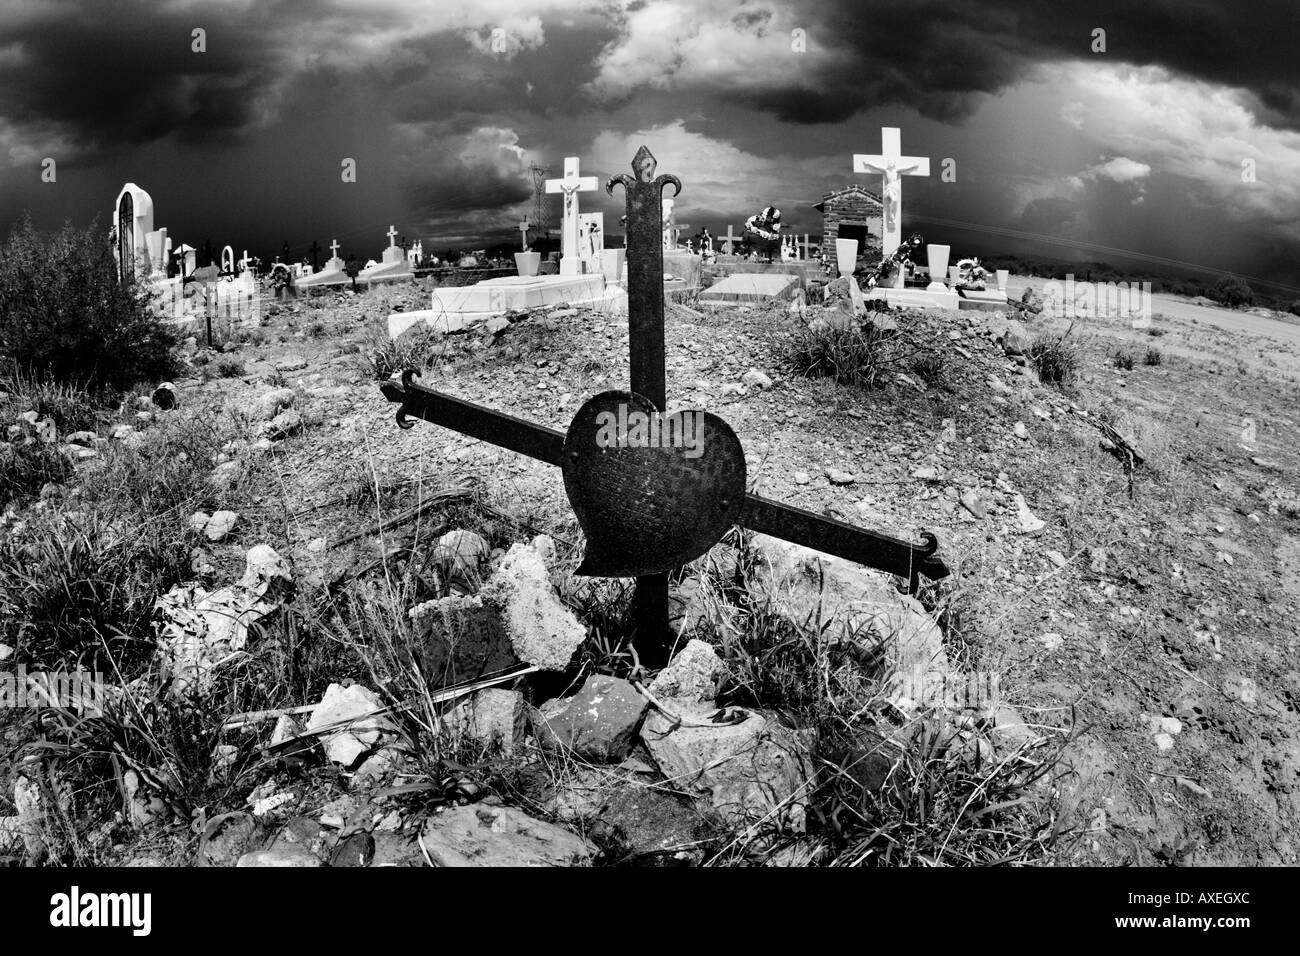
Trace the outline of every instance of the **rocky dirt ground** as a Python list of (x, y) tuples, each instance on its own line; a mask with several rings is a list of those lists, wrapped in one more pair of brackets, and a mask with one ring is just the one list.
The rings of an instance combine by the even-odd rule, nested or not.
[[(667, 307), (669, 405), (706, 408), (727, 420), (744, 444), (751, 491), (907, 538), (933, 530), (955, 574), (920, 597), (942, 629), (943, 653), (962, 671), (996, 675), (1001, 694), (1042, 738), (1067, 743), (1050, 781), (1055, 839), (1038, 862), (1079, 865), (1292, 864), (1300, 806), (1300, 678), (1295, 618), (1300, 596), (1300, 443), (1294, 413), (1300, 369), (1294, 358), (1237, 333), (1157, 315), (1150, 330), (1076, 326), (1069, 335), (1084, 360), (1081, 377), (1069, 391), (1040, 381), (1015, 342), (1066, 327), (1030, 314), (1017, 329), (1003, 313), (939, 313), (899, 317), (900, 336), (929, 362), (907, 362), (870, 389), (796, 375), (789, 362), (790, 341), (818, 310), (742, 309), (710, 311), (686, 303)], [(383, 330), (389, 311), (425, 307), (429, 290), (417, 284), (356, 294), (332, 293), (271, 308), (262, 323), (212, 350), (190, 343), (190, 377), (176, 381), (179, 409), (136, 421), (134, 405), (103, 432), (128, 421), (146, 440), (160, 418), (199, 408), (254, 426), (216, 464), (216, 481), (251, 461), (228, 534), (197, 532), (194, 564), (210, 581), (237, 581), (253, 546), (268, 542), (288, 561), (299, 588), (328, 588), (381, 560), (395, 546), (434, 546), (433, 529), (411, 524), (376, 536), (371, 527), (436, 491), (473, 485), (520, 542), (545, 533), (564, 561), (581, 543), (556, 470), (425, 423), (401, 431), (380, 391), (374, 361), (395, 362)], [(246, 815), (200, 839), (198, 859), (227, 863), (249, 851), (340, 861), (349, 856), (409, 863), (493, 859), (481, 833), (509, 829), (576, 861), (600, 844), (565, 808), (597, 788), (623, 821), (653, 821), (641, 846), (694, 846), (699, 822), (677, 802), (654, 801), (657, 786), (606, 787), (671, 761), (651, 742), (666, 718), (652, 707), (640, 732), (610, 731), (621, 743), (596, 770), (552, 756), (534, 802), (460, 800), (433, 834), (392, 807), (323, 786), (307, 801), (300, 785), (273, 841), (263, 819)], [(587, 396), (628, 383), (626, 319), (562, 308), (518, 317), (497, 333), (473, 332), (426, 343), (425, 385), (562, 430)], [(116, 858), (182, 863), (195, 841), (174, 837), (123, 843)], [(777, 720), (746, 712), (735, 731), (787, 755), (799, 749)], [(1146, 461), (1132, 469), (1103, 440), (1097, 416), (1131, 439)], [(619, 699), (627, 691), (588, 679), (579, 693)], [(504, 696), (496, 720), (513, 727), (523, 719)], [(544, 541), (536, 549), (553, 580), (561, 573)], [(271, 801), (284, 790), (280, 780), (253, 795)], [(1132, 368), (1116, 367), (1117, 348), (1137, 356)], [(633, 692), (626, 703), (642, 720), (645, 699)], [(322, 850), (322, 815), (338, 824)], [(196, 834), (221, 812), (248, 807), (211, 807)]]

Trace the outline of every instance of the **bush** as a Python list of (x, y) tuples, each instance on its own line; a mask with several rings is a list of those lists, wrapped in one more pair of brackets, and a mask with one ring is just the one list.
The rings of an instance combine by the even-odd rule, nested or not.
[(1294, 315), (1300, 316), (1300, 299), (1292, 301), (1287, 310)]
[(215, 367), (215, 371), (218, 377), (223, 378), (234, 378), (243, 376), (246, 372), (246, 368), (243, 362), (237, 359), (229, 358), (223, 358), (216, 363)]
[(1123, 349), (1118, 349), (1113, 355), (1113, 363), (1116, 368), (1123, 370), (1132, 370), (1135, 365), (1135, 358), (1133, 354)]
[(0, 356), (17, 370), (41, 381), (72, 381), (99, 387), (127, 388), (139, 381), (167, 378), (174, 369), (172, 333), (147, 307), (148, 289), (141, 283), (119, 284), (110, 243), (96, 223), (83, 232), (69, 225), (52, 235), (39, 232), (25, 216), (0, 248)]
[(789, 360), (795, 372), (811, 377), (830, 376), (840, 383), (873, 387), (886, 370), (897, 365), (897, 357), (890, 346), (892, 337), (872, 324), (837, 326), (824, 321), (814, 323), (796, 335), (790, 345)]
[(1235, 307), (1241, 305), (1250, 305), (1253, 301), (1253, 289), (1242, 279), (1230, 274), (1225, 274), (1216, 284), (1210, 294), (1214, 300), (1230, 307)]
[(1144, 358), (1144, 364), (1148, 366), (1158, 366), (1162, 364), (1163, 360), (1163, 353), (1157, 348), (1151, 347), (1146, 350)]
[(1043, 382), (1060, 385), (1069, 385), (1075, 380), (1081, 363), (1075, 343), (1068, 340), (1068, 332), (1060, 336), (1043, 335), (1038, 337), (1030, 344), (1027, 355)]

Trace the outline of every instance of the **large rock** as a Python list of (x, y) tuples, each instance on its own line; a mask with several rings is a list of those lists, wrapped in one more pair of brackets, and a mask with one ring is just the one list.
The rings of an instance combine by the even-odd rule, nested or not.
[(570, 751), (592, 761), (617, 761), (627, 756), (634, 746), (637, 732), (648, 703), (632, 684), (622, 679), (603, 675), (593, 675), (586, 680), (579, 692), (572, 697), (550, 701), (534, 712), (532, 723), (535, 735), (543, 746)]
[(643, 858), (646, 863), (667, 862), (694, 857), (703, 826), (702, 818), (688, 802), (664, 792), (660, 788), (628, 783), (617, 787), (603, 799), (591, 822), (591, 835), (609, 850), (613, 849), (624, 860), (634, 857)]
[(260, 421), (270, 421), (282, 412), (294, 406), (296, 399), (296, 393), (291, 388), (277, 388), (264, 393), (254, 402), (245, 408), (245, 414), (248, 418)]
[[(780, 822), (797, 831), (803, 830), (806, 806), (812, 786), (811, 763), (807, 756), (808, 745), (802, 736), (757, 711), (746, 712), (740, 722), (695, 726), (717, 710), (711, 704), (681, 702), (677, 702), (673, 718), (656, 710), (646, 718), (641, 737), (671, 786), (706, 797), (715, 811), (733, 825), (755, 824), (762, 820)], [(676, 722), (677, 715), (691, 719), (691, 724)]]
[(594, 846), (569, 830), (535, 819), (513, 808), (479, 805), (452, 808), (429, 818), (422, 833), (422, 844), (435, 866), (450, 867), (563, 867), (588, 865), (597, 851)]
[(530, 545), (516, 543), (502, 558), (496, 570), (479, 593), (484, 602), (500, 608), (507, 635), (519, 659), (545, 670), (562, 670), (567, 667), (578, 647), (586, 637), (586, 629), (560, 600), (549, 578), (543, 555)]
[(357, 684), (346, 687), (332, 682), (308, 719), (307, 730), (311, 731), (342, 721), (352, 721), (346, 727), (322, 736), (321, 743), (329, 760), (348, 768), (356, 764), (362, 755), (376, 748), (381, 742), (395, 738), (396, 727), (386, 715), (362, 716), (384, 707), (376, 692)]
[(511, 753), (525, 741), (527, 730), (527, 710), (522, 694), (516, 691), (498, 688), (489, 688), (475, 693), (460, 702), (443, 717), (444, 724), (452, 733), (461, 735), (483, 746), (499, 744), (504, 752)]
[(764, 535), (754, 535), (751, 541), (762, 557), (750, 586), (761, 592), (756, 596), (770, 599), (775, 609), (797, 624), (820, 628), (832, 620), (836, 625), (825, 632), (829, 635), (873, 644), (877, 642), (884, 648), (888, 694), (894, 703), (907, 711), (920, 704), (943, 700), (951, 669), (939, 627), (915, 598), (898, 592), (891, 576), (848, 561)]
[(711, 702), (716, 696), (719, 683), (725, 672), (725, 666), (713, 646), (699, 639), (692, 639), (687, 644), (654, 679), (649, 687), (650, 693), (659, 699), (676, 698), (692, 701)]
[(1030, 343), (1030, 336), (1024, 325), (1017, 320), (1008, 318), (998, 329), (996, 333), (996, 339), (1008, 356), (1022, 356), (1026, 354)]
[(461, 683), (517, 666), (519, 659), (506, 633), (500, 609), (483, 601), (479, 596), (452, 595), (418, 605), (409, 611), (415, 637), (415, 657), (423, 677), (435, 688)]

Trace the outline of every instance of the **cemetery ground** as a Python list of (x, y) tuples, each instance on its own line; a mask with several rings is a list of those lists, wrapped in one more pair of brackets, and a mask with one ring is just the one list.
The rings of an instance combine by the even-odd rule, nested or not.
[[(1066, 324), (1030, 313), (893, 313), (898, 329), (838, 334), (782, 307), (708, 310), (687, 301), (666, 306), (668, 392), (672, 406), (707, 408), (727, 420), (744, 444), (751, 491), (906, 538), (935, 530), (953, 577), (923, 586), (918, 604), (884, 594), (883, 577), (840, 566), (777, 578), (778, 545), (730, 536), (677, 583), (674, 609), (685, 654), (668, 681), (640, 668), (619, 617), (628, 596), (623, 582), (573, 577), (581, 538), (556, 469), (424, 423), (399, 431), (378, 382), (413, 364), (427, 385), (562, 430), (587, 395), (627, 384), (627, 320), (571, 308), (515, 315), (505, 327), (387, 341), (388, 312), (426, 307), (429, 290), (420, 282), (358, 294), (329, 293), (281, 305), (211, 349), (186, 342), (175, 409), (154, 406), (145, 387), (114, 408), (87, 407), (74, 390), (12, 382), (0, 402), (5, 422), (54, 423), (55, 439), (0, 486), (9, 502), (0, 549), (0, 638), (34, 665), (95, 668), (136, 684), (98, 719), (78, 722), (66, 711), (0, 710), (0, 817), (41, 820), (39, 831), (11, 827), (0, 854), (31, 863), (120, 864), (570, 862), (609, 864), (1295, 864), (1300, 805), (1300, 671), (1295, 620), (1300, 597), (1300, 429), (1294, 417), (1300, 372), (1296, 351), (1158, 314), (1148, 330)], [(412, 606), (476, 588), (534, 560), (584, 631), (572, 663), (480, 694), (506, 710), (494, 716), (437, 703)], [(904, 627), (920, 614), (936, 623), (947, 675), (995, 675), (1000, 699), (965, 709), (892, 704), (880, 680), (891, 635), (820, 617), (870, 590)], [(203, 665), (202, 687), (173, 695), (158, 667), (160, 645), (193, 664), (185, 611), (229, 590), (256, 565), (249, 634)], [(350, 732), (293, 740), (324, 695), (333, 716), (409, 701)], [(618, 700), (583, 742), (553, 730), (582, 720), (547, 701), (576, 692), (582, 707)], [(748, 741), (749, 780), (697, 762), (726, 734)], [(1040, 382), (1054, 355), (1079, 366), (1067, 382)], [(797, 370), (831, 356), (845, 381)], [(671, 734), (695, 734), (695, 752), (664, 750)], [(479, 716), (502, 733), (487, 741), (471, 727)], [(236, 714), (274, 713), (222, 731)]]

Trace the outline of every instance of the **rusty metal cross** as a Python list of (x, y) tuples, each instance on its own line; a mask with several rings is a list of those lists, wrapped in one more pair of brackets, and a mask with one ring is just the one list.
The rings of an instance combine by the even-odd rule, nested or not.
[[(386, 381), (380, 388), (388, 401), (401, 404), (396, 417), (401, 428), (413, 427), (413, 416), (562, 468), (569, 498), (588, 536), (588, 556), (583, 568), (591, 567), (597, 527), (582, 520), (592, 509), (591, 496), (612, 496), (636, 488), (636, 516), (645, 521), (637, 543), (603, 542), (615, 553), (617, 572), (608, 552), (586, 573), (636, 577), (632, 611), (635, 645), (642, 662), (651, 667), (666, 663), (671, 644), (668, 603), (669, 567), (703, 554), (733, 524), (904, 577), (915, 591), (921, 576), (939, 580), (950, 572), (936, 553), (939, 541), (927, 531), (921, 543), (909, 542), (744, 492), (744, 458), (733, 432), (717, 417), (701, 412), (716, 444), (732, 443), (739, 465), (734, 477), (742, 486), (734, 499), (715, 471), (728, 467), (673, 459), (666, 468), (655, 451), (620, 458), (615, 468), (603, 466), (608, 459), (588, 449), (592, 409), (615, 400), (666, 410), (662, 219), (662, 191), (667, 184), (680, 193), (682, 183), (673, 175), (656, 175), (656, 160), (643, 145), (632, 160), (633, 175), (614, 176), (605, 187), (611, 196), (615, 185), (623, 186), (626, 201), (629, 322), (630, 392), (607, 392), (593, 397), (580, 409), (568, 433), (535, 424), (417, 385), (413, 369), (404, 373), (401, 384)], [(699, 522), (719, 529), (702, 537), (693, 529), (675, 535), (664, 529), (683, 528), (681, 514), (669, 518), (667, 511), (698, 508)], [(660, 540), (672, 537), (696, 538), (684, 552), (680, 540)], [(600, 481), (618, 480), (618, 487), (601, 487)], [(678, 483), (691, 494), (675, 494)]]

